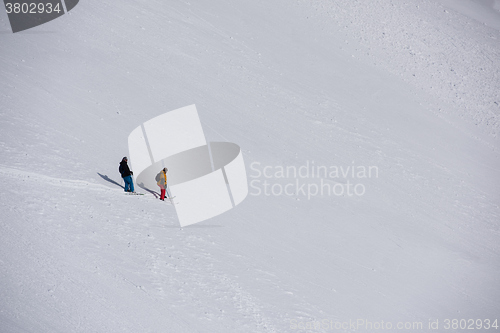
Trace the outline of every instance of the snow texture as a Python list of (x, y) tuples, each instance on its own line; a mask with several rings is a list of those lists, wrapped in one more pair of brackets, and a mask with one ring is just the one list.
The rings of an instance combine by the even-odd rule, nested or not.
[[(432, 0), (194, 1), (134, 1), (82, 0), (70, 13), (38, 27), (13, 35), (5, 11), (0, 10), (0, 210), (0, 332), (328, 332), (336, 330), (312, 325), (320, 321), (423, 322), (423, 327), (412, 332), (430, 332), (429, 321), (439, 320), (439, 331), (444, 331), (445, 319), (497, 319), (500, 306), (500, 155), (500, 6), (499, 1)], [(255, 166), (318, 166), (377, 166), (378, 177), (325, 179), (330, 184), (362, 183), (367, 192), (351, 196), (257, 195), (251, 186), (249, 196), (233, 210), (196, 225), (180, 229), (173, 205), (146, 191), (144, 196), (125, 196), (117, 164), (128, 154), (127, 137), (135, 127), (163, 113), (196, 103), (207, 141), (234, 142), (241, 147), (249, 179), (279, 184), (320, 181), (315, 179), (256, 178)], [(354, 332), (349, 326), (335, 331)]]

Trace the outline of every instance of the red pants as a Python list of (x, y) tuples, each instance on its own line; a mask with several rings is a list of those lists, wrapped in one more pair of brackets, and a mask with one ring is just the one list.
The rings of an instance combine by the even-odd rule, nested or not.
[(161, 195), (160, 200), (164, 200), (166, 192), (166, 189), (161, 189)]

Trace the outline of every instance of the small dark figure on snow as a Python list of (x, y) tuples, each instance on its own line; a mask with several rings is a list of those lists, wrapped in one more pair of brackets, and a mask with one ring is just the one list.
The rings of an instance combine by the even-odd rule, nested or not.
[(132, 177), (133, 173), (129, 168), (127, 164), (128, 159), (126, 158), (128, 157), (123, 157), (122, 161), (120, 163), (119, 171), (121, 175), (121, 176), (124, 180), (125, 184), (124, 188), (125, 192), (133, 192), (134, 194), (134, 188), (133, 181)]

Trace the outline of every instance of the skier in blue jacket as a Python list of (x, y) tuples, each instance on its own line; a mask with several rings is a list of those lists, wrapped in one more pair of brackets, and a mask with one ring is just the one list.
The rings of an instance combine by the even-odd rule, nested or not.
[(125, 183), (125, 187), (124, 188), (125, 192), (131, 192), (135, 193), (134, 190), (133, 180), (132, 177), (133, 173), (129, 168), (127, 164), (128, 159), (126, 158), (128, 157), (123, 157), (122, 161), (120, 163), (119, 171)]

